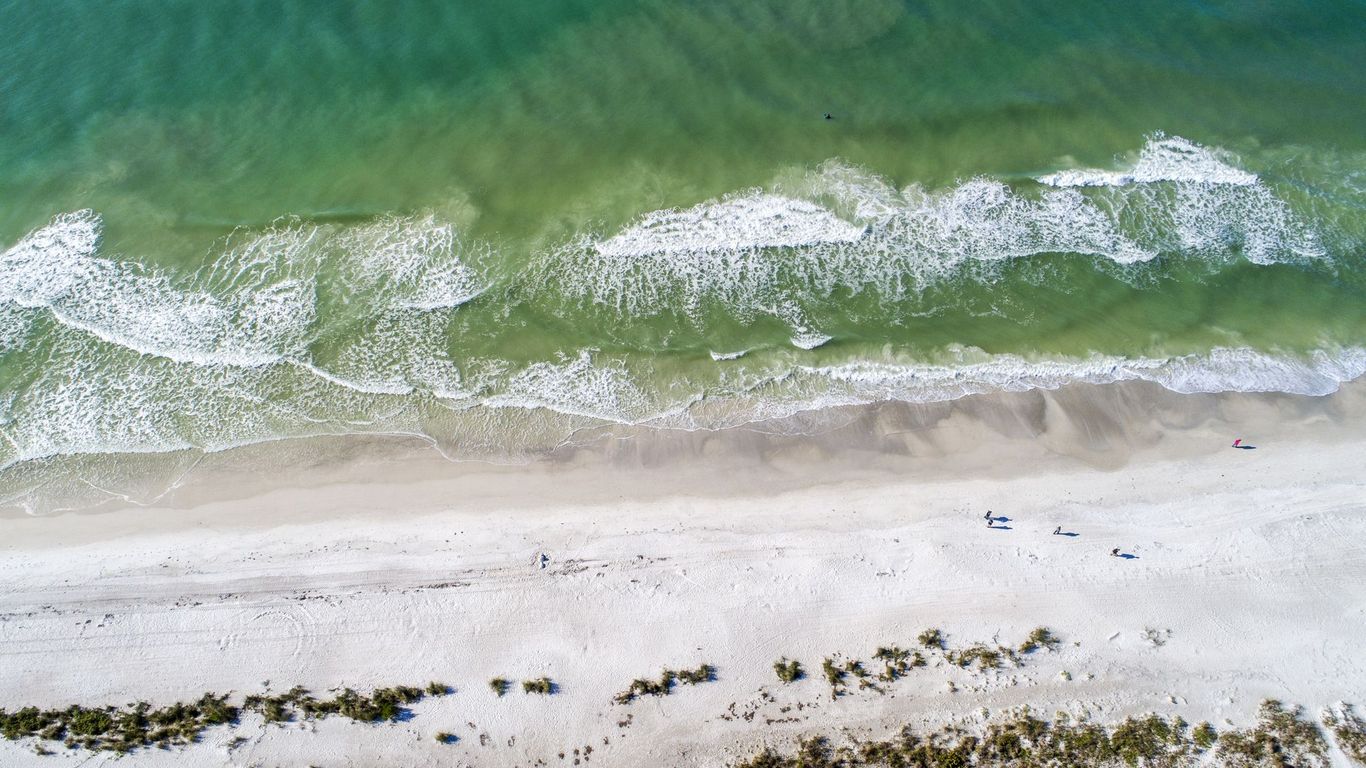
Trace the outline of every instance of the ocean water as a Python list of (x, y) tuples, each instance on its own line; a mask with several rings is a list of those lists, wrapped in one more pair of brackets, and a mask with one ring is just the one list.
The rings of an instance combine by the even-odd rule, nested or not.
[(1323, 395), (1366, 371), (1366, 5), (1354, 1), (1057, 3), (848, 0), (392, 2), (3, 1), (0, 15), (0, 498), (30, 504), (46, 487), (88, 481), (93, 468), (136, 464), (138, 454), (189, 455), (289, 437), (367, 433), (422, 434), (453, 456), (524, 456), (558, 444), (586, 426), (619, 422), (691, 429), (732, 426), (816, 408), (894, 399), (920, 401), (1085, 382), (1148, 380), (1177, 391), (1278, 391)]

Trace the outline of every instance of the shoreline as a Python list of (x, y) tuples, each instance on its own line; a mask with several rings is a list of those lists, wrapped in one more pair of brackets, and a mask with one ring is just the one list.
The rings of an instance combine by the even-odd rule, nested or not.
[[(884, 737), (904, 723), (980, 722), (981, 709), (1087, 712), (1103, 722), (1148, 712), (1245, 725), (1268, 696), (1317, 711), (1366, 690), (1366, 558), (1355, 544), (1366, 531), (1366, 481), (1360, 477), (1366, 390), (1358, 381), (1331, 397), (1162, 395), (1139, 388), (1089, 388), (961, 402), (935, 409), (876, 408), (845, 415), (845, 426), (815, 435), (610, 435), (534, 466), (508, 469), (410, 462), (405, 452), (332, 464), (268, 488), (237, 482), (261, 469), (250, 461), (202, 477), (164, 507), (3, 519), (8, 535), (0, 551), (0, 707), (176, 702), (211, 690), (246, 695), (303, 685), (317, 692), (445, 680), (455, 693), (413, 706), (412, 719), (380, 727), (332, 719), (265, 728), (255, 717), (183, 749), (139, 751), (139, 765), (341, 765), (387, 760), (411, 764), (527, 765), (591, 742), (600, 765), (719, 765), (815, 732)], [(978, 674), (940, 664), (915, 672), (886, 695), (861, 692), (833, 700), (818, 672), (823, 657), (868, 658), (879, 644), (910, 646), (922, 629), (940, 627), (954, 645), (1017, 642), (1038, 625), (1057, 631), (1065, 646), (1020, 668)], [(633, 679), (705, 663), (717, 665), (717, 681), (621, 708), (610, 700)], [(45, 765), (115, 760), (79, 751), (38, 759), (26, 743), (0, 742), (6, 763)], [(487, 680), (545, 677), (561, 686), (554, 697), (492, 696)], [(809, 679), (779, 686), (771, 665), (782, 656), (802, 660)], [(1231, 451), (1225, 433), (1230, 429), (1259, 444), (1256, 451)], [(1011, 519), (989, 530), (980, 520), (985, 509)], [(1172, 632), (1160, 647), (1144, 640), (1147, 629)], [(456, 744), (437, 744), (439, 730), (460, 735)], [(1058, 524), (1078, 537), (1049, 536)], [(1134, 560), (1107, 557), (1116, 545)]]
[[(24, 511), (13, 501), (0, 504), (0, 521), (128, 513), (140, 510), (184, 510), (286, 490), (304, 490), (339, 485), (423, 485), (436, 481), (460, 483), (460, 488), (527, 505), (595, 503), (624, 496), (601, 491), (601, 477), (641, 498), (699, 494), (721, 497), (799, 488), (829, 482), (828, 476), (866, 473), (873, 481), (908, 474), (924, 479), (976, 476), (1008, 477), (1078, 468), (1116, 471), (1132, 463), (1200, 455), (1227, 435), (1310, 436), (1316, 441), (1351, 440), (1366, 430), (1366, 379), (1362, 376), (1328, 395), (1310, 396), (1282, 393), (1178, 393), (1150, 382), (1074, 383), (1057, 388), (973, 395), (927, 403), (893, 401), (823, 409), (727, 429), (688, 429), (606, 424), (581, 428), (561, 445), (520, 457), (489, 455), (447, 456), (429, 437), (413, 435), (357, 434), (280, 439), (211, 453), (130, 454), (66, 457), (76, 461), (132, 464), (127, 470), (89, 478), (74, 470), (64, 479), (91, 494), (83, 504), (41, 512)], [(527, 486), (527, 481), (552, 482), (571, 475), (557, 492)], [(717, 472), (738, 469), (751, 474), (728, 483)]]

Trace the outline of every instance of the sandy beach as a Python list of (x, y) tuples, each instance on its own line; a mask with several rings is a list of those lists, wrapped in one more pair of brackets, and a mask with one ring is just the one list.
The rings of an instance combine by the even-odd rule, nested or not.
[[(159, 506), (8, 519), (0, 565), (0, 707), (170, 703), (213, 691), (243, 694), (445, 682), (454, 693), (416, 703), (400, 723), (362, 724), (339, 718), (267, 726), (253, 713), (185, 748), (138, 751), (137, 765), (569, 765), (576, 759), (609, 766), (720, 765), (811, 734), (881, 737), (905, 724), (973, 723), (1015, 707), (1089, 715), (1102, 722), (1148, 712), (1217, 724), (1246, 724), (1268, 696), (1317, 710), (1362, 699), (1366, 686), (1366, 481), (1360, 473), (1366, 391), (1357, 383), (1330, 397), (1159, 395), (1104, 387), (981, 399), (927, 413), (860, 414), (859, 441), (833, 456), (840, 428), (816, 437), (733, 435), (636, 436), (637, 444), (515, 467), (463, 466), (395, 449), (389, 462), (352, 463), (266, 491), (234, 485), (227, 471), (188, 482)], [(1051, 628), (1063, 645), (999, 670), (963, 670), (937, 659), (900, 680), (834, 698), (818, 671), (824, 656), (868, 659), (878, 645), (913, 646), (922, 629), (940, 628), (950, 644), (1018, 644), (1037, 625)], [(716, 680), (624, 705), (612, 701), (634, 679), (705, 663), (716, 666)], [(129, 759), (77, 749), (39, 758), (31, 742), (0, 742), (5, 765), (103, 765)], [(1148, 416), (1103, 434), (1085, 405), (1148, 402)], [(549, 676), (557, 693), (494, 695), (487, 681), (499, 676), (515, 681)], [(806, 679), (782, 685), (771, 667), (782, 656), (802, 661)], [(920, 428), (902, 433), (892, 425), (916, 417)], [(1234, 433), (1257, 449), (1231, 450)]]

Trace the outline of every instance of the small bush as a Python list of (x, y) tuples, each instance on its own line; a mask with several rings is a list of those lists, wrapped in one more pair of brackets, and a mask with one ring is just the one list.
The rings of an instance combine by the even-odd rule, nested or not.
[(981, 670), (999, 668), (1006, 655), (1003, 648), (992, 648), (979, 643), (958, 651), (949, 651), (945, 657), (952, 663), (962, 668), (967, 668), (975, 665)]
[(428, 683), (425, 689), (425, 694), (432, 696), (443, 696), (451, 693), (453, 689), (446, 684), (433, 681)]
[(1031, 653), (1040, 648), (1044, 648), (1050, 651), (1055, 650), (1062, 642), (1046, 627), (1035, 628), (1019, 648), (1019, 653)]
[(716, 668), (709, 664), (702, 664), (697, 669), (676, 671), (667, 668), (662, 671), (658, 680), (640, 678), (632, 681), (628, 689), (613, 697), (614, 703), (627, 704), (642, 696), (665, 696), (671, 693), (676, 683), (691, 685), (714, 681), (716, 677)]
[(1300, 766), (1304, 768), (1313, 768), (1327, 765), (1326, 756), (1327, 745), (1317, 725), (1304, 719), (1302, 708), (1287, 709), (1280, 701), (1267, 700), (1260, 707), (1258, 724), (1252, 729), (1226, 732), (1219, 737), (1216, 754), (1229, 768), (1249, 768), (1272, 764)]
[(533, 693), (543, 695), (549, 695), (553, 693), (556, 685), (548, 678), (543, 677), (533, 680), (523, 681), (522, 686), (524, 693), (529, 694)]
[(443, 731), (435, 734), (434, 738), (438, 743), (447, 744), (452, 744), (458, 742), (458, 737), (452, 733)]
[(828, 682), (832, 688), (840, 686), (848, 674), (846, 670), (835, 665), (834, 660), (828, 657), (823, 660), (822, 669), (825, 676)]
[(497, 676), (489, 681), (490, 688), (500, 697), (504, 696), (512, 687), (512, 682), (506, 679)]
[(791, 683), (804, 678), (804, 672), (799, 661), (791, 660), (784, 657), (773, 664), (775, 673), (779, 680), (784, 683)]
[(1328, 712), (1325, 717), (1325, 723), (1333, 734), (1340, 749), (1358, 764), (1366, 765), (1366, 722), (1356, 714), (1351, 705), (1343, 704), (1340, 708), (1340, 712)]
[(925, 665), (925, 659), (918, 651), (913, 654), (896, 646), (879, 647), (875, 653), (874, 658), (884, 663), (884, 671), (878, 675), (879, 679), (889, 682), (897, 679), (907, 674), (911, 668)]
[(697, 668), (692, 670), (680, 670), (676, 674), (680, 682), (684, 684), (693, 685), (701, 683), (714, 681), (716, 678), (716, 668), (712, 665), (704, 663)]
[(945, 642), (942, 634), (940, 630), (935, 628), (925, 630), (918, 635), (918, 641), (923, 647), (931, 649), (943, 650), (945, 646)]
[(1202, 722), (1194, 728), (1191, 735), (1194, 745), (1202, 750), (1207, 750), (1216, 744), (1218, 736), (1215, 728), (1208, 722)]

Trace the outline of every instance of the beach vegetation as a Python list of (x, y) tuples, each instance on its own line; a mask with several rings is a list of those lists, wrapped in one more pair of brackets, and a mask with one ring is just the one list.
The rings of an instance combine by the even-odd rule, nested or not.
[(665, 696), (670, 694), (676, 684), (694, 685), (716, 680), (716, 669), (713, 665), (705, 663), (694, 669), (673, 670), (665, 667), (657, 679), (639, 678), (633, 680), (626, 690), (613, 697), (614, 703), (627, 704), (642, 696)]
[(882, 661), (885, 669), (878, 676), (882, 681), (890, 682), (906, 675), (913, 668), (926, 666), (926, 661), (923, 655), (918, 651), (913, 652), (895, 646), (879, 647), (874, 654), (874, 659)]
[(1301, 707), (1288, 708), (1278, 700), (1267, 700), (1261, 705), (1257, 724), (1251, 728), (1226, 732), (1219, 737), (1215, 754), (1223, 765), (1233, 768), (1251, 768), (1268, 765), (1291, 765), (1306, 768), (1317, 768), (1327, 765), (1327, 744), (1318, 725), (1305, 719)]
[(1018, 649), (1020, 653), (1031, 653), (1041, 648), (1051, 651), (1055, 650), (1062, 643), (1047, 627), (1036, 627)]
[(1116, 727), (1110, 735), (1111, 749), (1128, 765), (1151, 765), (1173, 752), (1185, 753), (1181, 747), (1187, 743), (1184, 732), (1185, 723), (1179, 719), (1169, 721), (1157, 715), (1150, 715), (1143, 718), (1128, 718)]
[(442, 696), (447, 695), (453, 692), (453, 688), (447, 684), (433, 681), (428, 683), (425, 689), (425, 693), (430, 696)]
[(626, 690), (616, 695), (613, 699), (615, 703), (622, 704), (630, 703), (640, 696), (664, 696), (670, 693), (677, 680), (676, 673), (666, 668), (662, 672), (658, 679), (638, 678), (632, 681)]
[(459, 741), (458, 737), (454, 734), (446, 731), (442, 731), (435, 734), (434, 738), (438, 743), (445, 744), (453, 744)]
[(237, 721), (238, 709), (227, 703), (227, 696), (206, 693), (196, 702), (182, 702), (159, 708), (140, 702), (123, 707), (92, 708), (75, 705), (59, 710), (41, 710), (35, 707), (25, 707), (13, 713), (0, 712), (0, 734), (11, 740), (34, 737), (47, 741), (59, 741), (70, 750), (79, 748), (127, 753), (137, 748), (151, 746), (169, 747), (187, 744), (196, 740), (205, 728)]
[(928, 732), (907, 725), (888, 739), (855, 742), (847, 746), (836, 746), (826, 737), (803, 738), (792, 753), (786, 754), (767, 747), (751, 758), (735, 764), (735, 768), (951, 768), (987, 767), (1038, 768), (1045, 766), (1066, 766), (1080, 768), (1107, 766), (1187, 766), (1196, 764), (1192, 741), (1186, 731), (1186, 723), (1179, 718), (1169, 720), (1157, 715), (1128, 719), (1108, 729), (1084, 719), (1074, 720), (1061, 713), (1050, 723), (1025, 710), (991, 722), (975, 732), (950, 724)]
[(784, 657), (774, 663), (773, 667), (776, 675), (781, 682), (786, 683), (791, 683), (804, 678), (804, 671), (799, 661), (793, 660)]
[(1213, 726), (1208, 722), (1202, 722), (1194, 728), (1191, 734), (1194, 745), (1201, 750), (1207, 750), (1216, 744), (1218, 735)]
[(489, 681), (489, 685), (496, 695), (500, 697), (504, 696), (512, 687), (512, 681), (501, 677), (495, 677)]
[(961, 668), (968, 668), (975, 665), (980, 670), (1001, 668), (1004, 659), (1010, 655), (1006, 648), (993, 648), (980, 643), (977, 643), (960, 650), (950, 650), (946, 652), (946, 659), (951, 663)]
[(532, 680), (527, 680), (522, 682), (522, 688), (525, 694), (529, 694), (550, 695), (554, 693), (556, 688), (555, 683), (547, 677), (542, 677)]
[(336, 715), (363, 722), (396, 721), (406, 710), (406, 705), (420, 701), (424, 696), (423, 689), (411, 686), (398, 686), (376, 689), (367, 696), (347, 687), (330, 699), (318, 699), (305, 688), (297, 686), (284, 693), (270, 696), (260, 695), (248, 696), (244, 702), (244, 709), (260, 713), (266, 722), (288, 722), (299, 716), (315, 719)]
[(682, 684), (691, 685), (714, 681), (716, 678), (716, 670), (715, 666), (707, 663), (703, 663), (694, 669), (686, 669), (680, 670), (676, 673), (679, 680)]
[(1359, 764), (1366, 765), (1366, 721), (1356, 714), (1352, 706), (1344, 703), (1336, 712), (1330, 711), (1325, 714), (1324, 723), (1332, 733), (1339, 748), (1350, 758)]
[(923, 630), (919, 635), (917, 640), (923, 647), (934, 650), (943, 650), (945, 647), (945, 641), (942, 632), (936, 628)]
[(822, 667), (822, 671), (830, 686), (835, 689), (842, 685), (848, 673), (844, 668), (837, 666), (832, 658), (827, 657), (823, 660)]

